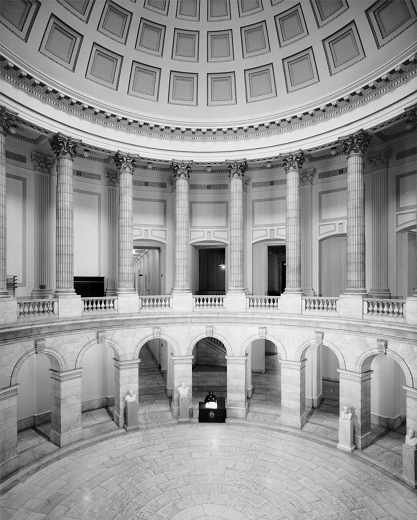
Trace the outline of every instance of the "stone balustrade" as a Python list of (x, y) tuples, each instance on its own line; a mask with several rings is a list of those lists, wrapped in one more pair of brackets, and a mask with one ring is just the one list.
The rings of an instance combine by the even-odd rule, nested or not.
[(195, 309), (202, 308), (206, 309), (209, 308), (219, 308), (224, 307), (224, 295), (193, 295), (193, 304)]
[(172, 295), (143, 295), (139, 297), (140, 309), (145, 310), (163, 309), (167, 309), (172, 308)]
[(253, 310), (262, 309), (278, 309), (279, 305), (279, 296), (254, 295), (250, 295), (248, 298), (248, 308)]
[(308, 296), (304, 296), (303, 299), (303, 312), (321, 312), (325, 313), (338, 311), (337, 306), (338, 301), (338, 297), (328, 297)]
[(42, 317), (48, 315), (52, 315), (56, 314), (56, 299), (22, 299), (17, 301), (18, 313), (18, 318), (31, 317)]
[(390, 299), (368, 298), (363, 299), (363, 309), (364, 317), (375, 316), (379, 318), (383, 318), (387, 317), (405, 319), (405, 314), (404, 310), (405, 306), (405, 299)]
[(82, 297), (83, 306), (83, 310), (85, 313), (100, 312), (117, 312), (117, 296), (103, 296), (99, 297)]

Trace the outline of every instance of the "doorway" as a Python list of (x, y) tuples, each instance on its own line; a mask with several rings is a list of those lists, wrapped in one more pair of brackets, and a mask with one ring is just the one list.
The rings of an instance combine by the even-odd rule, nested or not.
[(161, 284), (160, 247), (134, 247), (134, 254), (135, 276), (135, 284), (136, 290), (139, 295), (156, 295), (161, 294)]
[(286, 283), (286, 249), (285, 245), (276, 245), (272, 246), (268, 246), (268, 290), (267, 294), (271, 296), (279, 296), (285, 291)]
[(225, 248), (220, 247), (216, 248), (200, 248), (198, 251), (198, 294), (225, 294)]

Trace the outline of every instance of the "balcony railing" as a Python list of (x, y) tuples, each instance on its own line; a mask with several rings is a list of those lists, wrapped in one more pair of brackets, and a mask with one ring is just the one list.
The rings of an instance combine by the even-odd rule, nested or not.
[(104, 296), (100, 297), (82, 297), (83, 309), (85, 313), (104, 312), (117, 312), (117, 296)]
[(255, 295), (249, 295), (248, 298), (248, 305), (249, 309), (278, 309), (279, 303), (279, 296)]
[(193, 295), (193, 300), (194, 308), (219, 308), (224, 307), (224, 295)]
[(172, 297), (169, 295), (144, 295), (139, 297), (140, 309), (146, 310), (147, 309), (166, 309), (172, 307)]
[(18, 312), (19, 317), (38, 317), (54, 315), (56, 312), (56, 300), (52, 299), (29, 299), (25, 300), (17, 300)]
[(405, 299), (388, 299), (370, 298), (366, 298), (363, 302), (364, 307), (363, 309), (364, 315), (381, 317), (404, 318), (404, 313)]
[(338, 297), (328, 297), (308, 296), (304, 296), (303, 299), (303, 308), (304, 312), (321, 312), (325, 313), (332, 312), (337, 312), (337, 307)]

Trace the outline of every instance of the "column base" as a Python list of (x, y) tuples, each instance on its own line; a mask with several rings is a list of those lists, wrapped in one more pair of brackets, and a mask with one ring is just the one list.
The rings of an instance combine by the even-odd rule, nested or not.
[(83, 306), (82, 301), (80, 296), (75, 293), (55, 293), (55, 297), (57, 300), (57, 313), (59, 318), (74, 317), (81, 317), (83, 310)]
[(117, 303), (118, 309), (118, 313), (129, 313), (131, 314), (139, 312), (139, 295), (135, 292), (117, 292), (118, 299)]
[(174, 290), (172, 293), (172, 304), (174, 312), (188, 313), (192, 312), (193, 308), (193, 296), (191, 291), (184, 291)]
[(234, 312), (238, 312), (245, 311), (247, 307), (247, 302), (246, 293), (242, 290), (240, 291), (228, 291), (224, 298), (224, 308), (228, 311)]
[(347, 445), (339, 443), (337, 445), (337, 449), (338, 449), (345, 452), (350, 453), (351, 453), (355, 450), (355, 446), (353, 445)]
[(78, 429), (71, 430), (67, 432), (61, 433), (55, 430), (51, 429), (49, 437), (50, 441), (56, 445), (62, 447), (82, 439), (83, 431), (82, 433), (82, 428), (76, 428)]
[(391, 293), (388, 288), (384, 289), (370, 289), (368, 292), (369, 296), (371, 297), (378, 298), (382, 298), (382, 299), (391, 297)]
[(242, 406), (231, 404), (227, 404), (226, 407), (226, 413), (227, 419), (231, 419), (235, 418), (240, 419), (246, 419), (247, 413), (247, 407), (243, 405)]
[(299, 412), (288, 409), (290, 410), (281, 409), (281, 420), (282, 424), (298, 429), (302, 429), (305, 424), (307, 420), (308, 412), (305, 412), (301, 414)]
[(340, 295), (338, 302), (338, 306), (339, 314), (345, 316), (353, 318), (362, 319), (363, 315), (363, 303), (364, 293), (348, 293)]
[(299, 292), (289, 292), (285, 291), (280, 297), (278, 307), (280, 311), (284, 313), (295, 314), (302, 314), (302, 295), (301, 291)]
[(32, 289), (31, 297), (37, 299), (46, 299), (53, 298), (54, 293), (52, 289), (34, 289), (33, 291)]
[(407, 297), (405, 305), (405, 316), (406, 320), (408, 323), (417, 324), (417, 295), (415, 295)]
[(18, 317), (18, 312), (17, 301), (15, 298), (7, 297), (0, 297), (0, 323), (7, 323), (16, 322)]
[(402, 467), (403, 471), (402, 475), (404, 480), (407, 484), (413, 488), (417, 488), (417, 451), (416, 447), (407, 444), (403, 444), (402, 449)]
[(374, 436), (371, 431), (361, 435), (356, 435), (355, 437), (356, 447), (361, 450), (364, 449), (370, 445), (375, 437)]

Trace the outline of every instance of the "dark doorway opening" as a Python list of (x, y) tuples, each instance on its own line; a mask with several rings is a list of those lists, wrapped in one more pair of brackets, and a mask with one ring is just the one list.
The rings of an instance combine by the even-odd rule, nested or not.
[(201, 248), (199, 251), (199, 273), (198, 294), (225, 294), (225, 248)]
[(275, 295), (280, 295), (285, 291), (286, 283), (286, 250), (285, 245), (276, 245), (272, 246), (268, 246), (268, 295), (274, 296)]

